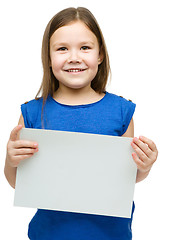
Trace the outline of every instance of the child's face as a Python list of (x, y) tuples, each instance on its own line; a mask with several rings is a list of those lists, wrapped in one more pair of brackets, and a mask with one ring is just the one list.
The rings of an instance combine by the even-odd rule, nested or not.
[(99, 54), (99, 45), (96, 37), (83, 22), (77, 21), (70, 24), (57, 29), (51, 37), (50, 42), (50, 49), (51, 65), (53, 72), (54, 76), (56, 77), (59, 82), (59, 87), (63, 86), (74, 89), (79, 89), (87, 86), (91, 86), (91, 82), (97, 74), (98, 69), (98, 65), (102, 62), (101, 58)]

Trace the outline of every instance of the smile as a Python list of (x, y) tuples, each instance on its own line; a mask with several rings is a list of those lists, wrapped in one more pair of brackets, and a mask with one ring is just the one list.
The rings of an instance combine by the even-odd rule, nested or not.
[(68, 72), (72, 72), (75, 73), (85, 71), (87, 69), (69, 69), (64, 71)]

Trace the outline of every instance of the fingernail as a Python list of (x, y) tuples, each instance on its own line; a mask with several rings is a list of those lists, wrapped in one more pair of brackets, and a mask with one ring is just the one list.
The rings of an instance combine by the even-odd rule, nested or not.
[(134, 140), (135, 142), (139, 140), (138, 139), (137, 137), (134, 137)]

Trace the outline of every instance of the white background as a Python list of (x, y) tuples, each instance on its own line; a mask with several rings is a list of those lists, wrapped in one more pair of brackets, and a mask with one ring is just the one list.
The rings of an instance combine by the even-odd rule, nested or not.
[(17, 125), (20, 114), (20, 104), (25, 102), (34, 98), (39, 88), (42, 77), (41, 54), (41, 44), (44, 30), (48, 22), (54, 14), (66, 7), (74, 7), (83, 6), (89, 8), (96, 17), (103, 32), (105, 38), (109, 53), (112, 71), (112, 81), (108, 86), (107, 91), (132, 99), (137, 105), (136, 111), (134, 116), (135, 126), (135, 136), (144, 135), (152, 139), (157, 145), (159, 152), (159, 156), (148, 178), (140, 183), (136, 184), (135, 195), (136, 210), (135, 211), (133, 225), (133, 240), (170, 239), (169, 224), (170, 206), (169, 208), (170, 196), (169, 192), (170, 186), (169, 170), (170, 166), (169, 151), (169, 136), (170, 132), (169, 127), (170, 120), (169, 107), (170, 53), (170, 8), (169, 1), (146, 0), (140, 1), (136, 0), (124, 1), (101, 1), (63, 0), (60, 2), (55, 0), (41, 1), (29, 1), (13, 0), (0, 3), (0, 64), (1, 68), (0, 75), (0, 108), (1, 112), (0, 125), (0, 187), (1, 191), (0, 204), (0, 239), (6, 240), (11, 239), (19, 239), (23, 240), (27, 239), (27, 230), (28, 224), (36, 210), (30, 209), (13, 207), (14, 190), (8, 184), (4, 177), (3, 172), (6, 150), (6, 146), (11, 130)]

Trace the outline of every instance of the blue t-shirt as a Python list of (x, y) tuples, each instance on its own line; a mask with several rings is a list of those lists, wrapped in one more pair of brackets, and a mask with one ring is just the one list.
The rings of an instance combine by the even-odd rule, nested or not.
[[(135, 104), (123, 98), (111, 93), (106, 92), (105, 96), (100, 100), (94, 103), (81, 105), (67, 105), (59, 103), (56, 101), (49, 95), (45, 104), (43, 114), (41, 114), (42, 110), (43, 99), (33, 100), (25, 104), (21, 104), (21, 109), (26, 129), (27, 128), (35, 128), (39, 129), (43, 128), (53, 130), (99, 134), (117, 136), (121, 136), (126, 132), (135, 110)], [(28, 235), (31, 240), (109, 240), (132, 240), (132, 235), (131, 226), (134, 209), (134, 203), (133, 205), (131, 218), (124, 218), (78, 213), (57, 211), (38, 209), (35, 215), (29, 225)]]

